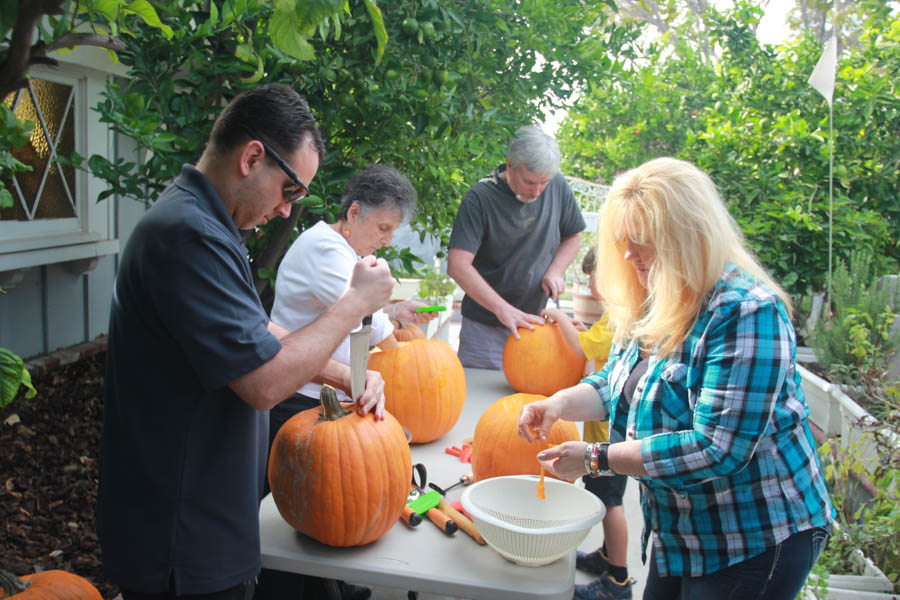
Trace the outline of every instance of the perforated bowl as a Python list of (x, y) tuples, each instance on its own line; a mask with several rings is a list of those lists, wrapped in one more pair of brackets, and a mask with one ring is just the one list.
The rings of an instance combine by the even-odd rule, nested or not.
[(566, 482), (549, 478), (545, 479), (545, 500), (536, 497), (537, 475), (518, 475), (489, 478), (466, 487), (461, 499), (462, 505), (471, 515), (479, 531), (490, 546), (505, 558), (520, 565), (537, 566), (552, 563), (575, 549), (587, 535), (592, 527), (604, 518), (605, 508), (600, 500), (591, 492)]

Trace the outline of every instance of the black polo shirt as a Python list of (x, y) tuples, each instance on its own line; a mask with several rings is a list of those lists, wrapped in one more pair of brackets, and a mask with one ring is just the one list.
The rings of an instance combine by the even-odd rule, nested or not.
[(185, 164), (180, 175), (138, 223), (123, 252), (114, 288), (109, 329), (98, 516), (104, 572), (108, 579), (131, 590), (152, 593), (167, 590), (172, 574), (178, 594), (198, 594), (222, 590), (254, 577), (260, 569), (258, 502), (265, 472), (268, 412), (258, 411), (239, 399), (226, 385), (269, 360), (282, 348), (267, 330), (268, 319), (253, 286), (247, 252), (235, 225), (209, 180), (193, 167)]

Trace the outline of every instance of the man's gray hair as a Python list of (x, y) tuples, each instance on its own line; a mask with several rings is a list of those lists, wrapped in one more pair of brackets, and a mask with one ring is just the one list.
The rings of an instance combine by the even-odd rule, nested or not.
[(560, 163), (560, 152), (558, 143), (555, 138), (545, 133), (538, 125), (528, 125), (518, 129), (509, 144), (507, 155), (507, 159), (512, 169), (522, 166), (535, 173), (548, 176), (553, 176), (558, 172)]

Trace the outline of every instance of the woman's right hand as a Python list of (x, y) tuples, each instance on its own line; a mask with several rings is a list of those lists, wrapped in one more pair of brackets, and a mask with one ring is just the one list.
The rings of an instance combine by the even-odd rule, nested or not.
[(546, 440), (553, 425), (560, 417), (562, 398), (554, 395), (549, 398), (528, 404), (522, 408), (519, 417), (517, 430), (520, 437), (531, 443), (538, 439)]

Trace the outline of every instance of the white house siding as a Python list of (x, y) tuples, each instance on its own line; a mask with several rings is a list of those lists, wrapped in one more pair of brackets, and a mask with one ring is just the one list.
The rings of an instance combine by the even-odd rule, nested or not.
[[(23, 237), (9, 221), (0, 221), (0, 284), (7, 292), (0, 295), (0, 347), (9, 348), (26, 359), (95, 339), (107, 331), (112, 288), (117, 266), (117, 249), (121, 249), (137, 221), (146, 209), (144, 203), (136, 200), (108, 198), (97, 204), (96, 199), (104, 184), (80, 172), (78, 191), (87, 198), (87, 214), (81, 214), (76, 229), (65, 234), (71, 239), (61, 243), (52, 235)], [(87, 105), (78, 122), (79, 135), (85, 136), (85, 144), (78, 144), (78, 151), (85, 156), (100, 153), (111, 159), (120, 156), (135, 161), (133, 141), (119, 136), (115, 139), (91, 108), (96, 105), (106, 77), (121, 74), (105, 57), (105, 53), (85, 49), (68, 55), (55, 74), (78, 76), (83, 85), (82, 102)], [(40, 78), (41, 70), (33, 70), (32, 74)]]

